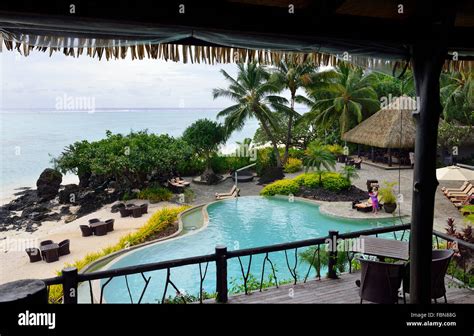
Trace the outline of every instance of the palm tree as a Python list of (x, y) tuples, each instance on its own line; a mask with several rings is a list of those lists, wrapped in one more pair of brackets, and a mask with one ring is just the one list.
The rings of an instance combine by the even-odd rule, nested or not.
[(331, 152), (318, 142), (311, 142), (305, 152), (305, 171), (307, 172), (311, 169), (315, 171), (319, 174), (319, 183), (322, 184), (322, 174), (324, 170), (331, 171), (329, 170), (334, 169), (336, 162), (336, 158)]
[(229, 134), (236, 130), (242, 129), (246, 121), (252, 118), (256, 118), (260, 124), (272, 144), (275, 154), (277, 167), (282, 167), (282, 161), (278, 148), (276, 139), (272, 132), (278, 128), (275, 114), (270, 108), (283, 111), (288, 103), (287, 99), (272, 94), (281, 90), (273, 83), (269, 82), (269, 73), (262, 67), (254, 63), (238, 64), (238, 74), (236, 79), (232, 78), (226, 71), (221, 70), (221, 72), (229, 83), (229, 87), (225, 89), (220, 88), (212, 90), (214, 99), (221, 97), (227, 98), (235, 102), (235, 104), (219, 112), (217, 116), (226, 118), (224, 123)]
[(303, 63), (287, 62), (283, 60), (277, 65), (277, 67), (270, 70), (272, 74), (271, 73), (270, 81), (282, 89), (287, 89), (290, 93), (290, 107), (280, 111), (284, 113), (288, 116), (288, 123), (286, 133), (285, 149), (284, 153), (283, 162), (285, 164), (289, 156), (289, 149), (292, 138), (292, 129), (294, 125), (294, 119), (297, 119), (300, 115), (295, 110), (295, 102), (297, 98), (297, 90), (301, 88), (306, 88), (324, 79), (326, 79), (333, 73), (328, 71), (324, 72), (316, 72), (316, 67), (308, 62)]
[(328, 125), (335, 122), (339, 123), (339, 127), (342, 136), (350, 127), (360, 122), (366, 117), (379, 109), (380, 105), (375, 91), (371, 86), (374, 80), (374, 75), (364, 75), (362, 69), (353, 67), (342, 62), (334, 71), (334, 79), (330, 79), (326, 82), (318, 83), (307, 90), (308, 98), (304, 97), (299, 97), (296, 101), (305, 104), (312, 109), (300, 119), (313, 120), (319, 122), (323, 125)]
[(446, 121), (450, 121), (455, 119), (463, 123), (471, 124), (472, 119), (474, 112), (474, 93), (473, 72), (469, 72), (459, 71), (461, 72), (445, 73), (441, 74), (441, 85), (442, 87), (440, 91), (441, 97), (443, 104), (443, 116)]
[(345, 165), (342, 169), (342, 174), (350, 183), (352, 180), (352, 179), (360, 177), (359, 176), (357, 170), (354, 166)]

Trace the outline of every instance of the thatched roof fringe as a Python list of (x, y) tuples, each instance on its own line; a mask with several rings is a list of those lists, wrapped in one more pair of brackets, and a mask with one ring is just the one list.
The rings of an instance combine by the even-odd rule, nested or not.
[[(49, 52), (50, 56), (57, 51), (61, 51), (67, 56), (78, 57), (84, 53), (84, 49), (87, 49), (86, 56), (102, 58), (105, 54), (107, 60), (114, 58), (126, 58), (129, 48), (131, 53), (132, 60), (145, 58), (170, 60), (176, 62), (180, 61), (184, 62), (212, 64), (221, 63), (234, 63), (250, 61), (256, 61), (263, 64), (276, 64), (283, 60), (287, 62), (293, 61), (298, 63), (307, 62), (312, 62), (317, 65), (336, 65), (343, 60), (339, 56), (316, 52), (308, 53), (261, 50), (216, 46), (194, 46), (174, 44), (159, 44), (148, 42), (86, 38), (76, 38), (34, 35), (23, 35), (19, 37), (2, 31), (0, 35), (0, 50), (4, 47), (10, 51), (14, 49), (24, 56), (29, 56), (33, 49), (43, 52)], [(360, 66), (374, 69), (393, 66), (401, 61), (387, 60), (358, 56), (352, 56), (351, 62)], [(474, 61), (458, 61), (450, 60), (445, 62), (444, 71), (474, 71)]]

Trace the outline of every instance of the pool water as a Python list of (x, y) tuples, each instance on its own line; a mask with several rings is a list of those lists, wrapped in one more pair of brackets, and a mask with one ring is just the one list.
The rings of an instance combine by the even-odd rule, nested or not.
[[(175, 239), (147, 246), (124, 255), (108, 267), (117, 268), (134, 265), (213, 253), (216, 245), (225, 245), (230, 250), (241, 249), (327, 236), (329, 230), (336, 230), (341, 233), (396, 224), (398, 219), (350, 220), (326, 216), (320, 213), (319, 206), (309, 202), (297, 200), (291, 202), (285, 198), (249, 196), (212, 203), (207, 207), (209, 222), (207, 227)], [(199, 294), (200, 277), (198, 264), (171, 269), (171, 279), (180, 291), (195, 295)], [(151, 279), (142, 301), (150, 303), (161, 301), (166, 277), (166, 270), (145, 273), (146, 277)], [(129, 303), (130, 299), (124, 276), (112, 280), (104, 289), (104, 299), (110, 303)], [(269, 254), (269, 256), (276, 269), (278, 281), (292, 279), (287, 267), (284, 251)], [(236, 258), (228, 260), (228, 273), (229, 289), (242, 284), (241, 266)], [(128, 281), (133, 301), (137, 303), (144, 285), (143, 277), (139, 274), (128, 276)], [(215, 264), (209, 263), (203, 289), (210, 294), (215, 291)], [(252, 257), (251, 273), (256, 279), (260, 280), (264, 255), (257, 255)], [(309, 267), (299, 259), (297, 265), (298, 278), (304, 278)], [(291, 267), (295, 263), (294, 250), (288, 252), (288, 258)], [(268, 262), (265, 267), (265, 281), (271, 275), (271, 269)], [(244, 270), (247, 271), (249, 257), (242, 258)], [(175, 296), (176, 291), (169, 285), (167, 295)], [(309, 276), (315, 276), (313, 269)]]

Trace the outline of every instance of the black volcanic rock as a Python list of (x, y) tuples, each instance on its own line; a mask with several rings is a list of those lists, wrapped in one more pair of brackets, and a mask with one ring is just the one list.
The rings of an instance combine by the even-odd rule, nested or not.
[(65, 185), (63, 190), (59, 191), (59, 203), (62, 204), (75, 204), (77, 203), (76, 199), (78, 198), (81, 188), (78, 185), (74, 184), (67, 184), (69, 185)]
[(37, 194), (41, 199), (43, 201), (51, 200), (55, 198), (58, 193), (62, 180), (62, 174), (54, 169), (48, 168), (43, 171), (38, 179), (36, 184), (37, 188)]

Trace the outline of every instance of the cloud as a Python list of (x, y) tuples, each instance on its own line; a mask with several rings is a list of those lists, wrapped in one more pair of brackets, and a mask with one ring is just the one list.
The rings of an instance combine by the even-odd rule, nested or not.
[(86, 57), (72, 58), (58, 53), (50, 57), (43, 53), (33, 53), (28, 57), (19, 56), (13, 52), (4, 52), (0, 61), (1, 75), (0, 81), (3, 97), (2, 109), (15, 108), (53, 108), (58, 95), (95, 97), (98, 108), (103, 107), (183, 107), (224, 107), (229, 103), (224, 100), (214, 101), (211, 94), (212, 88), (226, 85), (219, 71), (222, 67), (234, 76), (237, 68), (232, 64), (220, 65), (186, 64), (153, 60), (122, 60), (100, 61)]

